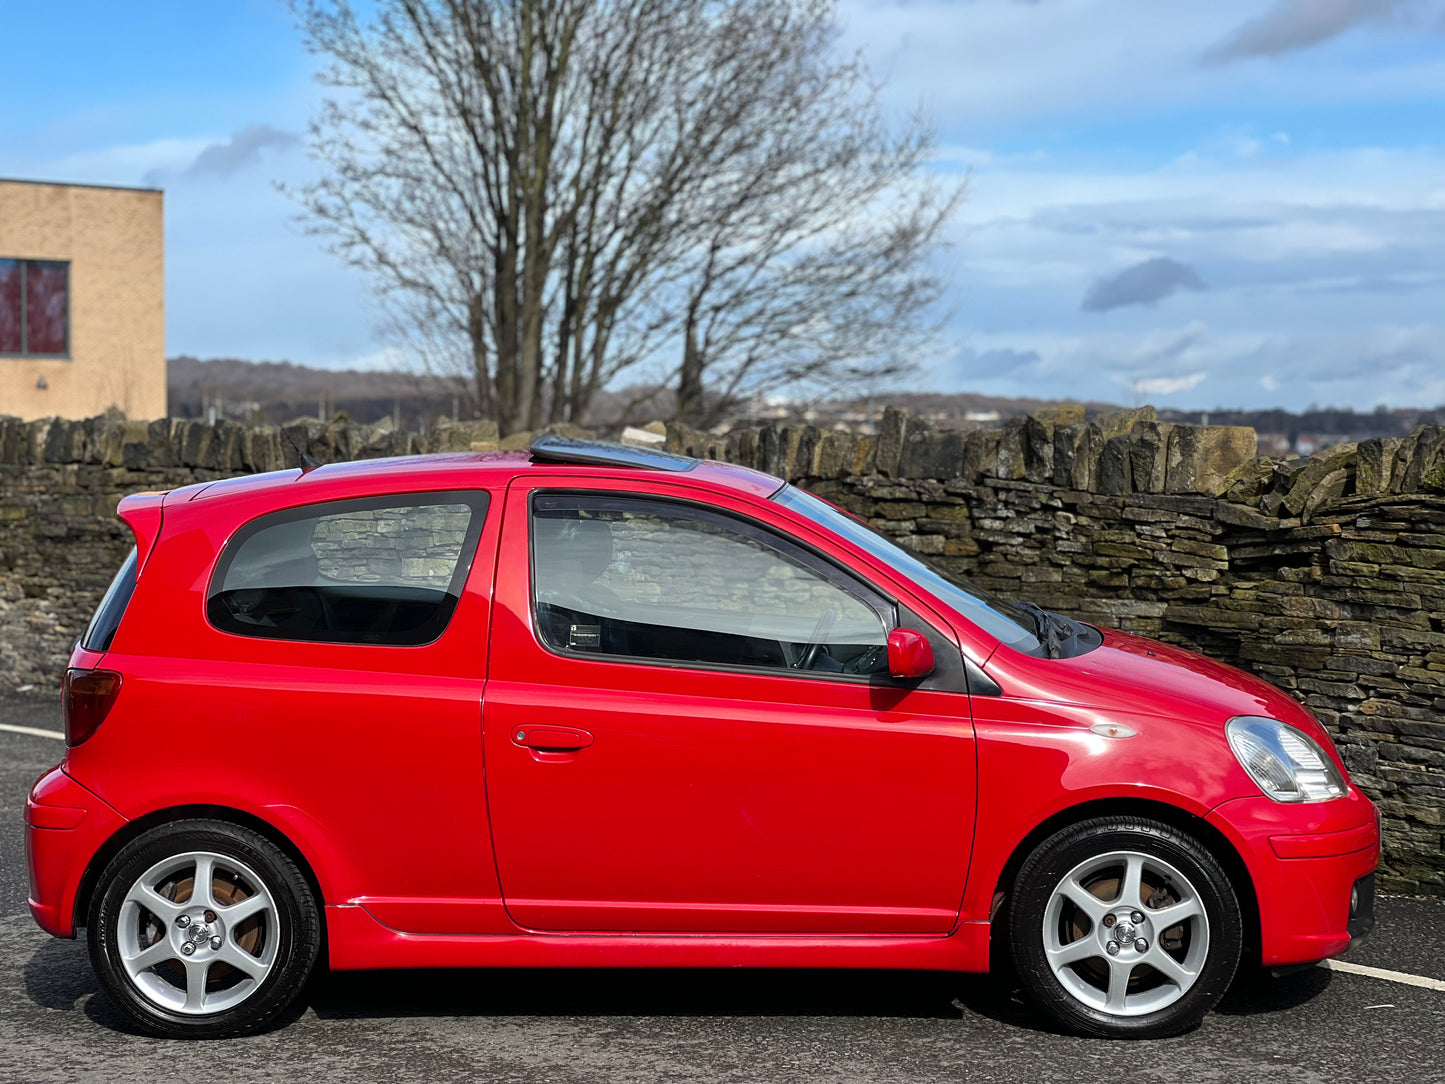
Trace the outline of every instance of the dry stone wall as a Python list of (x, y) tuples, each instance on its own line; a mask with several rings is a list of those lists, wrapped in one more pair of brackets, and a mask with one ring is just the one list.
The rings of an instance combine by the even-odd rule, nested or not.
[[(1445, 430), (1427, 426), (1406, 437), (1341, 446), (1309, 459), (1258, 458), (1252, 429), (1161, 424), (1149, 407), (1085, 420), (1081, 408), (1061, 407), (991, 431), (937, 432), (918, 419), (890, 410), (875, 436), (788, 426), (740, 430), (718, 437), (669, 426), (668, 447), (755, 467), (794, 480), (865, 516), (890, 535), (1006, 596), (1022, 596), (1087, 620), (1179, 643), (1255, 672), (1297, 696), (1330, 728), (1355, 778), (1380, 803), (1385, 819), (1385, 880), (1392, 888), (1445, 894)], [(279, 429), (171, 420), (142, 425), (107, 416), (82, 422), (0, 420), (0, 691), (24, 687), (53, 693), (66, 655), (131, 541), (113, 508), (124, 493), (288, 466), (295, 460)], [(482, 422), (440, 427), (427, 436), (311, 421), (287, 427), (302, 448), (324, 460), (497, 446), (496, 430)]]
[(293, 467), (298, 461), (290, 441), (323, 461), (470, 449), (474, 443), (497, 442), (496, 424), (477, 422), (438, 427), (425, 437), (391, 429), (390, 425), (359, 426), (303, 420), (284, 427), (245, 427), (223, 420), (213, 425), (181, 418), (133, 423), (116, 414), (79, 421), (50, 419), (28, 422), (0, 416), (0, 691), (22, 690), (47, 695), (57, 689), (67, 656), (132, 542), (129, 530), (114, 515), (120, 498), (130, 493), (169, 489), (202, 481)]
[(722, 439), (672, 427), (671, 447), (754, 466), (788, 478), (867, 518), (895, 539), (1006, 597), (1021, 597), (1087, 620), (1184, 645), (1256, 673), (1298, 697), (1330, 729), (1356, 781), (1379, 802), (1384, 816), (1386, 882), (1396, 889), (1445, 893), (1445, 476), (1445, 429), (1424, 427), (1404, 440), (1373, 440), (1335, 448), (1311, 459), (1277, 460), (1257, 457), (1252, 429), (1160, 424), (1151, 408), (1108, 415), (1085, 425), (1081, 410), (1064, 408), (1011, 423), (1000, 431), (936, 432), (919, 420), (889, 411), (876, 437), (798, 427), (735, 432)]

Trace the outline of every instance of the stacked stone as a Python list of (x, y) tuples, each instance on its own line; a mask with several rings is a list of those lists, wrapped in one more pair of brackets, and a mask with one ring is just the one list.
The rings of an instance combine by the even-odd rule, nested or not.
[[(1330, 728), (1352, 772), (1384, 811), (1386, 884), (1398, 889), (1445, 893), (1445, 429), (1423, 426), (1404, 439), (1367, 440), (1302, 459), (1259, 458), (1251, 429), (1160, 423), (1151, 407), (1086, 420), (1077, 406), (1044, 411), (993, 430), (946, 431), (892, 409), (875, 435), (797, 426), (748, 428), (720, 436), (668, 425), (668, 448), (753, 467), (797, 482), (866, 517), (896, 540), (1006, 597), (1023, 597), (1090, 621), (1177, 642), (1256, 672), (1299, 698)], [(173, 420), (140, 424), (111, 415), (81, 422), (0, 420), (0, 689), (57, 686), (64, 659), (132, 540), (113, 514), (120, 495), (256, 471), (294, 468), (297, 456), (278, 428)], [(518, 435), (501, 442), (489, 422), (438, 426), (425, 436), (371, 426), (301, 420), (285, 428), (303, 450), (323, 461), (428, 451), (459, 452), (526, 444)]]
[[(1002, 430), (939, 432), (922, 420), (887, 410), (877, 436), (787, 426), (729, 433), (718, 456), (789, 478), (856, 512), (901, 543), (1005, 597), (1021, 597), (1092, 621), (1181, 644), (1255, 672), (1298, 697), (1331, 730), (1351, 771), (1384, 812), (1386, 882), (1397, 889), (1445, 893), (1445, 495), (1445, 429), (1424, 426), (1403, 440), (1375, 440), (1333, 448), (1311, 458), (1278, 460), (1256, 456), (1255, 435), (1249, 429), (1159, 423), (1152, 408), (1106, 414), (1086, 424), (1080, 407), (1064, 407), (1009, 422)], [(695, 452), (716, 447), (717, 439), (670, 426), (669, 446)]]
[(323, 462), (439, 451), (467, 450), (484, 441), (496, 445), (497, 429), (495, 422), (466, 422), (436, 427), (426, 436), (395, 430), (388, 422), (367, 426), (305, 418), (282, 427), (177, 419), (137, 422), (112, 414), (84, 420), (46, 419), (28, 422), (0, 415), (0, 691), (24, 688), (47, 693), (56, 689), (70, 650), (133, 540), (114, 512), (121, 497), (131, 493), (172, 488), (239, 475), (296, 468), (299, 458), (291, 443)]

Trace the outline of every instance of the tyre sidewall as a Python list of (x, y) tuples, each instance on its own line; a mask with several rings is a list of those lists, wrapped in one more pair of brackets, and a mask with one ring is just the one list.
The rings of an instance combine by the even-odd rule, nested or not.
[[(1240, 962), (1243, 928), (1240, 904), (1226, 871), (1208, 849), (1176, 827), (1144, 818), (1101, 818), (1074, 825), (1042, 842), (1021, 867), (1010, 909), (1010, 942), (1019, 977), (1040, 1006), (1068, 1029), (1098, 1037), (1129, 1038), (1160, 1038), (1194, 1028), (1227, 991)], [(1135, 851), (1161, 859), (1178, 868), (1198, 891), (1209, 926), (1209, 952), (1199, 978), (1178, 1001), (1153, 1013), (1131, 1017), (1113, 1015), (1078, 1002), (1054, 975), (1045, 955), (1043, 939), (1044, 914), (1056, 886), (1075, 868), (1092, 857), (1113, 851)]]
[[(256, 1031), (277, 1019), (298, 996), (319, 955), (320, 923), (313, 891), (293, 861), (262, 836), (246, 828), (224, 822), (190, 821), (173, 823), (147, 833), (124, 847), (101, 874), (92, 902), (87, 935), (92, 964), (104, 989), (129, 1019), (145, 1032), (164, 1037), (220, 1038)], [(264, 882), (277, 908), (277, 956), (271, 970), (258, 989), (238, 1005), (213, 1014), (196, 1016), (168, 1010), (146, 998), (128, 976), (121, 961), (118, 922), (125, 896), (137, 880), (156, 863), (187, 851), (209, 851), (234, 859), (250, 867)]]

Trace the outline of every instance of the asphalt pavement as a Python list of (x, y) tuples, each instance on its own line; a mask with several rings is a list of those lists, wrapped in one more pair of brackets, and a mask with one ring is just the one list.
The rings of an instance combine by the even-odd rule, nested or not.
[[(34, 779), (58, 761), (62, 746), (54, 738), (0, 731), (0, 969), (0, 1084), (58, 1081), (287, 1081), (486, 1082), (1035, 1081), (1181, 1084), (1185, 1082), (1445, 1082), (1445, 991), (1316, 967), (1279, 979), (1245, 975), (1198, 1030), (1181, 1038), (1143, 1043), (1111, 1043), (1059, 1035), (1005, 983), (983, 976), (864, 971), (485, 971), (337, 973), (316, 978), (292, 1021), (264, 1035), (207, 1043), (167, 1042), (133, 1034), (96, 984), (82, 942), (52, 939), (35, 927), (27, 912), (22, 823), (24, 796)], [(1383, 896), (1376, 933), (1344, 958), (1352, 963), (1445, 980), (1445, 902)], [(0, 724), (59, 730), (58, 711), (50, 701), (0, 697)]]

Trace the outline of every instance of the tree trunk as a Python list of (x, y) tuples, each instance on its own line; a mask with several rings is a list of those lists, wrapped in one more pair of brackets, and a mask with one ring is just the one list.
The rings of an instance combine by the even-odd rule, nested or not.
[(703, 357), (698, 347), (695, 314), (689, 313), (685, 327), (683, 359), (680, 369), (675, 409), (676, 420), (683, 422), (692, 422), (701, 417), (703, 410)]
[(486, 299), (482, 294), (472, 298), (468, 314), (468, 331), (471, 347), (475, 393), (473, 399), (475, 417), (496, 418), (496, 403), (489, 363), (484, 310)]
[(313, 129), (312, 150), (326, 169), (296, 196), (347, 261), (377, 276), (419, 344), (470, 386), (503, 435), (587, 416), (590, 403), (624, 370), (681, 347), (681, 365), (673, 371), (676, 417), (699, 426), (741, 396), (864, 370), (896, 369), (937, 326), (928, 311), (944, 286), (926, 263), (961, 189), (933, 179), (926, 168), (934, 137), (922, 116), (893, 130), (862, 60), (835, 53), (836, 0), (367, 0), (295, 0), (308, 47), (326, 61), (320, 79), (330, 90)]
[(518, 331), (516, 285), (516, 263), (515, 250), (508, 245), (499, 252), (495, 296), (496, 322), (496, 370), (497, 418), (500, 436), (505, 436), (519, 429), (518, 376)]

